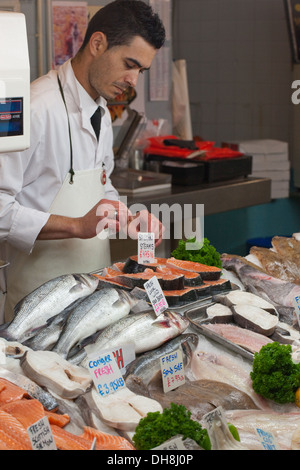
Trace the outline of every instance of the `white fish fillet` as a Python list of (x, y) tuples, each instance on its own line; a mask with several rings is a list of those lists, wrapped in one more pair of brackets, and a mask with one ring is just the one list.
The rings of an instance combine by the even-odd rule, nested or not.
[(25, 374), (41, 386), (51, 390), (63, 398), (74, 399), (88, 390), (92, 384), (92, 379), (88, 371), (81, 367), (70, 364), (68, 361), (62, 358), (56, 353), (52, 351), (38, 351), (28, 350), (21, 360), (21, 365)]
[[(300, 412), (282, 412), (254, 410), (235, 410), (229, 411), (225, 410), (224, 413), (228, 421), (236, 427), (239, 433), (241, 441), (244, 444), (251, 450), (264, 450), (257, 435), (255, 429), (259, 428), (267, 432), (271, 432), (273, 434), (279, 450), (290, 450), (293, 433), (297, 430), (300, 423)], [(295, 410), (297, 409), (295, 405)]]
[(248, 371), (236, 361), (234, 359), (222, 354), (218, 354), (208, 353), (198, 350), (193, 355), (191, 363), (191, 370), (195, 380), (207, 379), (226, 383), (237, 388), (250, 396), (259, 409), (270, 409), (270, 407), (264, 399), (254, 392), (251, 379)]
[(123, 431), (134, 431), (141, 418), (145, 417), (148, 412), (162, 412), (162, 406), (155, 400), (133, 393), (126, 387), (116, 392), (102, 398), (94, 387), (88, 394), (84, 396), (93, 413), (98, 414), (99, 418), (108, 425)]

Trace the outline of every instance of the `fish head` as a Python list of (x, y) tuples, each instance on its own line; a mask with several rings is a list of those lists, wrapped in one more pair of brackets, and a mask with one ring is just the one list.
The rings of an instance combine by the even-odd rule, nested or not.
[(85, 292), (90, 293), (94, 292), (98, 286), (99, 282), (99, 281), (96, 276), (94, 276), (91, 274), (74, 274), (74, 279), (77, 281), (75, 285), (72, 289), (74, 291), (78, 291), (76, 292), (82, 291), (83, 295)]
[(186, 329), (189, 325), (189, 320), (178, 313), (173, 311), (167, 310), (166, 310), (160, 314), (154, 322), (156, 324), (162, 327), (167, 328), (174, 328), (180, 332), (180, 333), (186, 330)]
[(191, 334), (181, 335), (185, 337), (181, 343), (181, 347), (183, 352), (184, 357), (186, 357), (187, 361), (187, 363), (189, 363), (192, 357), (192, 356), (198, 345), (199, 339), (197, 335), (193, 333), (189, 333)]

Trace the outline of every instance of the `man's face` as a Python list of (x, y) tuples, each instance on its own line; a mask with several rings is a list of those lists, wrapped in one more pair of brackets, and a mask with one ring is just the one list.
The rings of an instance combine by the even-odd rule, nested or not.
[(89, 70), (89, 83), (95, 97), (101, 96), (107, 99), (113, 99), (120, 94), (130, 86), (134, 87), (136, 86), (139, 74), (150, 68), (153, 59), (156, 53), (156, 49), (139, 36), (136, 36), (128, 46), (115, 46), (106, 50), (100, 54), (95, 56)]

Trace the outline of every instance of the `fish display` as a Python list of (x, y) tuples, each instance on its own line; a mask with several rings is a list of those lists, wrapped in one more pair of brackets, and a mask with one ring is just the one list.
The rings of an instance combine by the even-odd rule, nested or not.
[[(240, 435), (241, 443), (232, 440), (227, 428), (211, 427), (213, 449), (263, 449), (255, 431), (256, 426), (275, 435), (280, 449), (300, 448), (300, 415), (295, 404), (276, 406), (254, 392), (250, 378), (251, 358), (263, 345), (275, 341), (292, 345), (295, 361), (298, 357), (300, 332), (291, 316), (293, 298), (300, 293), (296, 278), (284, 279), (268, 274), (262, 262), (250, 262), (255, 259), (254, 250), (249, 259), (223, 253), (222, 260), (226, 272), (234, 274), (242, 290), (232, 287), (231, 281), (221, 275), (222, 269), (170, 258), (156, 258), (154, 263), (140, 265), (137, 256), (132, 256), (121, 262), (117, 262), (96, 274), (78, 274), (62, 276), (46, 283), (21, 301), (16, 307), (14, 321), (0, 327), (0, 450), (32, 449), (26, 428), (47, 416), (57, 450), (135, 450), (132, 439), (139, 421), (150, 412), (161, 412), (172, 403), (183, 404), (191, 413), (193, 419), (205, 425), (205, 414), (220, 407), (229, 422), (235, 425)], [(106, 396), (101, 396), (92, 380), (87, 364), (88, 354), (113, 349), (126, 344), (132, 344), (136, 358), (129, 363), (123, 376), (126, 385)], [(185, 383), (166, 393), (163, 389), (160, 358), (178, 349), (182, 350), (185, 373)], [(262, 254), (297, 265), (300, 242), (295, 238), (273, 237), (271, 250)], [(154, 312), (143, 286), (144, 282), (155, 275), (159, 281), (170, 307), (158, 316)], [(241, 347), (251, 352), (240, 356)], [(198, 308), (199, 314), (198, 328), (195, 319)], [(229, 341), (239, 346), (230, 348)], [(176, 306), (188, 306), (177, 311)], [(223, 338), (219, 343), (216, 339), (217, 335)], [(189, 310), (189, 302), (195, 306)]]
[[(130, 343), (134, 345), (135, 354), (139, 354), (151, 350), (159, 346), (165, 342), (179, 335), (185, 331), (189, 325), (189, 321), (179, 314), (170, 310), (166, 310), (157, 317), (153, 310), (149, 311), (133, 314), (123, 318), (104, 329), (89, 346), (91, 351), (98, 351), (110, 348), (119, 345)], [(69, 358), (70, 362), (86, 367), (87, 358), (85, 349)]]
[(95, 291), (99, 282), (93, 275), (80, 274), (63, 275), (48, 281), (28, 295), (17, 304), (14, 310), (15, 315), (12, 321), (4, 328), (0, 330), (0, 336), (10, 340), (14, 340), (22, 342), (30, 338), (38, 328), (44, 326), (50, 318), (60, 313), (78, 299), (88, 295)]
[(131, 309), (137, 302), (130, 294), (124, 291), (111, 288), (104, 288), (96, 291), (84, 299), (72, 310), (64, 324), (58, 339), (52, 349), (63, 357), (67, 358), (71, 349), (78, 344), (84, 339), (105, 328), (109, 325), (128, 315)]

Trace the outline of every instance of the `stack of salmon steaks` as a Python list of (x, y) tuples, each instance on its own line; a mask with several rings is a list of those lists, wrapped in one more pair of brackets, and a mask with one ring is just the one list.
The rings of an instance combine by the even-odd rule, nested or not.
[(58, 450), (90, 450), (95, 440), (95, 450), (134, 450), (134, 448), (124, 437), (112, 435), (97, 430), (91, 427), (86, 426), (80, 436), (74, 435), (63, 428), (69, 423), (70, 419), (67, 414), (60, 414), (55, 411), (49, 411), (44, 408), (40, 401), (30, 396), (25, 390), (5, 379), (0, 378), (0, 450), (33, 450), (27, 429), (38, 421), (46, 416), (48, 419), (56, 446)]
[(144, 283), (156, 275), (169, 306), (174, 307), (186, 304), (231, 288), (230, 281), (221, 278), (221, 269), (218, 267), (205, 265), (200, 263), (184, 260), (180, 260), (173, 258), (156, 258), (154, 263), (140, 264), (137, 256), (131, 256), (124, 262), (120, 262), (116, 263), (111, 267), (104, 269), (101, 275), (97, 275), (100, 283), (107, 284), (111, 284), (115, 286), (130, 290), (144, 289)]

